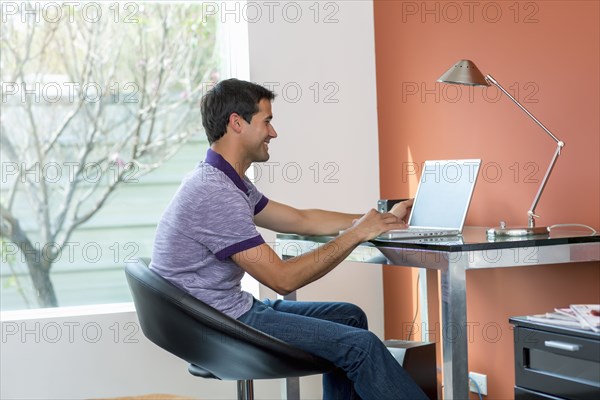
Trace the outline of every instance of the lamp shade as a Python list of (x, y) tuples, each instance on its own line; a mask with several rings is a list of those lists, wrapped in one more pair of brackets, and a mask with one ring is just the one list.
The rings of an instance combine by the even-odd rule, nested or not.
[(489, 83), (481, 72), (473, 62), (469, 60), (461, 60), (443, 74), (437, 81), (444, 83), (457, 84), (473, 86), (490, 86)]

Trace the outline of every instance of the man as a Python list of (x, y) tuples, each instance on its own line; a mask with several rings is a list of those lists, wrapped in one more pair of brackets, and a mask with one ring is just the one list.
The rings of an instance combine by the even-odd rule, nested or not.
[[(306, 351), (331, 361), (340, 369), (323, 376), (323, 395), (325, 399), (417, 399), (426, 397), (377, 337), (367, 329), (366, 315), (359, 307), (346, 303), (315, 303), (275, 300), (258, 301), (241, 289), (240, 281), (245, 272), (280, 294), (290, 293), (325, 275), (339, 264), (357, 246), (390, 229), (402, 228), (411, 202), (400, 203), (389, 213), (380, 214), (373, 209), (364, 215), (354, 215), (318, 210), (301, 210), (266, 199), (244, 174), (253, 162), (266, 162), (269, 158), (269, 142), (278, 136), (271, 123), (273, 92), (253, 83), (230, 79), (220, 82), (203, 97), (201, 104), (203, 123), (210, 145), (206, 158), (183, 182), (161, 219), (157, 229), (151, 268), (174, 284), (227, 315)], [(258, 226), (276, 231), (312, 235), (329, 235), (345, 230), (316, 254), (306, 254), (284, 261), (266, 244), (257, 230)]]

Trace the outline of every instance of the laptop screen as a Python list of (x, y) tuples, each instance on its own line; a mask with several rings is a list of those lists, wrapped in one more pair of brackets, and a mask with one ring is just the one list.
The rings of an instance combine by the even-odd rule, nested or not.
[(478, 174), (481, 160), (475, 159), (461, 160), (425, 161), (409, 222), (410, 227), (428, 227), (457, 229), (462, 230)]

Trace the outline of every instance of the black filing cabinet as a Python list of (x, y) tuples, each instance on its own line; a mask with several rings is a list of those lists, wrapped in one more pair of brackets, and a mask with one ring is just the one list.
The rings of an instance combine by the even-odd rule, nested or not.
[(553, 399), (594, 400), (600, 399), (600, 333), (577, 329), (566, 328), (528, 321), (525, 317), (514, 317), (509, 320), (514, 325), (515, 373), (515, 400)]

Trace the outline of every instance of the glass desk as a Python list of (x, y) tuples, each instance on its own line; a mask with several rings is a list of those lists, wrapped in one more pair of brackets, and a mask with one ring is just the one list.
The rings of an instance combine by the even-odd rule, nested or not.
[[(466, 331), (466, 271), (473, 269), (517, 267), (564, 263), (589, 262), (600, 262), (600, 235), (568, 230), (553, 230), (549, 237), (531, 237), (488, 240), (485, 227), (465, 227), (462, 236), (456, 237), (416, 239), (375, 240), (361, 244), (347, 257), (348, 261), (426, 268), (440, 271), (442, 321), (442, 328), (463, 329), (463, 334), (453, 334), (449, 341), (448, 335), (442, 335), (443, 351), (443, 387), (444, 399), (468, 399), (468, 341)], [(293, 257), (314, 250), (329, 241), (333, 237), (320, 237), (278, 234), (274, 250), (283, 258)], [(327, 257), (327, 251), (323, 250), (322, 256)]]

